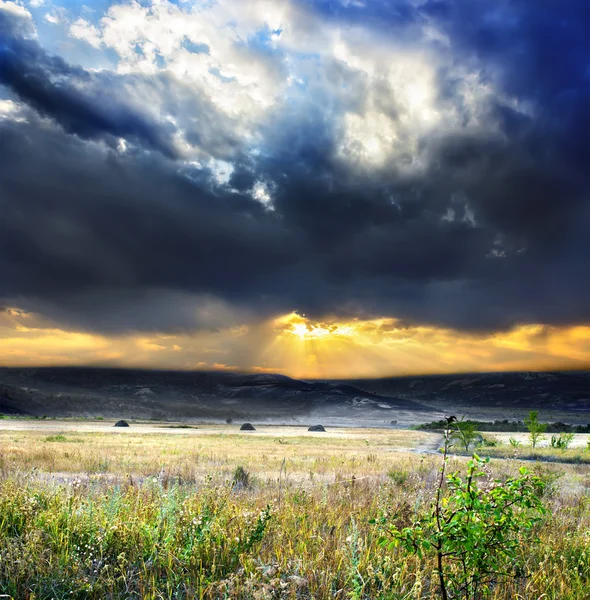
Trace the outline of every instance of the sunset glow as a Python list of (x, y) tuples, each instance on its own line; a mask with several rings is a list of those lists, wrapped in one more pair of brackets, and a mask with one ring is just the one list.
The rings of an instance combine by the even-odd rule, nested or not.
[(107, 365), (284, 373), (296, 377), (347, 377), (525, 369), (581, 369), (590, 366), (590, 242), (589, 115), (587, 7), (581, 0), (548, 3), (518, 2), (295, 0), (106, 0), (0, 0), (0, 140), (0, 215), (0, 365)]
[(590, 363), (590, 326), (559, 328), (540, 325), (524, 325), (507, 331), (480, 335), (433, 327), (405, 325), (392, 318), (340, 322), (333, 318), (315, 322), (294, 312), (265, 322), (251, 323), (223, 330), (177, 334), (133, 334), (111, 336), (59, 329), (38, 315), (8, 309), (0, 317), (0, 363), (14, 366), (57, 365), (98, 365), (179, 369), (232, 370), (255, 372), (281, 373), (299, 378), (344, 378), (456, 372), (562, 369), (586, 368)]

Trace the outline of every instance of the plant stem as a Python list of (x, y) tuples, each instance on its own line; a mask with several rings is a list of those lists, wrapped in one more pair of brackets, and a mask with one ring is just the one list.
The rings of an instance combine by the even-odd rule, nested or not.
[(444, 480), (447, 458), (449, 442), (450, 430), (448, 426), (444, 432), (444, 441), (443, 460), (440, 472), (440, 476), (437, 490), (435, 508), (436, 519), (439, 536), (436, 547), (437, 549), (437, 567), (441, 591), (442, 600), (448, 600), (448, 595), (445, 582), (443, 564), (443, 560), (442, 543), (440, 535), (442, 532), (442, 528), (440, 512), (440, 501)]

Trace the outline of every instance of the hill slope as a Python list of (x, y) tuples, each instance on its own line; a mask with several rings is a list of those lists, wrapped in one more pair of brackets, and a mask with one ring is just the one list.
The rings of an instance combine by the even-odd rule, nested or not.
[[(293, 421), (312, 419), (345, 424), (383, 424), (395, 421), (401, 423), (429, 420), (431, 410), (412, 400), (387, 397), (358, 389), (348, 383), (318, 382), (306, 382), (279, 375), (259, 375), (218, 372), (192, 372), (81, 368), (0, 368), (0, 412), (27, 413), (39, 416), (94, 416), (167, 420), (200, 419), (224, 420), (228, 418), (250, 420)], [(415, 413), (428, 413), (418, 420)]]
[(548, 413), (558, 413), (573, 420), (584, 422), (590, 418), (590, 371), (576, 371), (572, 372), (523, 372), (471, 374), (350, 380), (345, 382), (368, 392), (415, 401), (434, 409), (482, 416), (491, 415), (499, 419), (522, 415), (532, 409)]

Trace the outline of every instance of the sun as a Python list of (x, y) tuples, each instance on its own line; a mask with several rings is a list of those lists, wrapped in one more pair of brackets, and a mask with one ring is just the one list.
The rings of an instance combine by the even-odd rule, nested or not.
[(344, 332), (339, 325), (329, 325), (325, 323), (312, 323), (304, 316), (294, 312), (274, 320), (275, 327), (279, 332), (297, 337), (300, 341), (315, 340), (322, 338), (327, 338), (334, 335), (341, 335), (350, 332)]
[(289, 329), (285, 330), (291, 334), (298, 336), (302, 341), (307, 337), (309, 330), (305, 323), (294, 323), (289, 331)]

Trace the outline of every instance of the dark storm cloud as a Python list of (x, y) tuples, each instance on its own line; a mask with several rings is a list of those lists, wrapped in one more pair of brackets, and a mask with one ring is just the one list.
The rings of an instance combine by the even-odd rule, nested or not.
[[(300, 147), (293, 138), (280, 138), (268, 174), (274, 173), (278, 190), (276, 204), (280, 213), (304, 232), (314, 265), (310, 272), (320, 271), (322, 283), (311, 280), (308, 288), (290, 291), (303, 311), (320, 314), (349, 298), (351, 316), (358, 306), (374, 315), (391, 314), (416, 322), (431, 322), (469, 329), (507, 327), (519, 322), (569, 323), (590, 320), (590, 287), (586, 273), (590, 256), (588, 186), (583, 173), (572, 174), (570, 166), (554, 159), (536, 159), (532, 139), (497, 141), (461, 136), (433, 142), (431, 150), (437, 158), (432, 169), (414, 178), (387, 176), (361, 179), (336, 164), (327, 165), (315, 159), (316, 154), (326, 155), (325, 149), (309, 147), (311, 137)], [(456, 220), (446, 221), (444, 217), (449, 205), (455, 210)], [(549, 149), (553, 138), (534, 139)], [(279, 147), (290, 151), (278, 162)]]
[[(40, 127), (29, 114), (32, 123), (3, 122), (0, 126), (0, 138), (5, 149), (10, 148), (0, 166), (0, 297), (22, 297), (76, 310), (76, 302), (83, 299), (86, 325), (92, 328), (93, 312), (101, 312), (100, 303), (111, 316), (98, 318), (101, 328), (126, 328), (119, 318), (112, 297), (130, 305), (147, 301), (161, 290), (169, 297), (168, 290), (198, 294), (212, 294), (222, 297), (256, 297), (263, 277), (297, 260), (299, 248), (279, 220), (250, 197), (211, 189), (212, 179), (202, 172), (191, 180), (178, 174), (171, 166), (149, 157), (121, 157), (113, 151), (72, 139), (55, 129)], [(167, 316), (153, 313), (154, 322), (149, 323), (140, 308), (127, 326), (151, 328), (156, 324), (182, 321), (178, 314)]]
[[(208, 325), (206, 310), (197, 320), (192, 309), (194, 296), (214, 298), (261, 316), (296, 310), (312, 315), (395, 316), (412, 323), (430, 323), (473, 330), (501, 328), (528, 322), (559, 324), (590, 322), (589, 81), (587, 37), (582, 36), (587, 11), (583, 3), (476, 2), (370, 3), (368, 23), (382, 31), (389, 19), (415, 26), (433, 20), (450, 36), (453, 54), (504, 93), (536, 108), (521, 112), (499, 97), (487, 106), (486, 118), (499, 125), (496, 136), (472, 130), (435, 134), (419, 142), (428, 166), (411, 171), (394, 161), (373, 172), (351, 169), (337, 153), (339, 126), (331, 111), (360, 106), (367, 82), (348, 68), (333, 62), (326, 79), (340, 90), (355, 89), (332, 103), (319, 90), (304, 112), (276, 111), (257, 155), (242, 155), (232, 128), (205, 99), (192, 100), (205, 111), (186, 137), (215, 156), (231, 156), (235, 167), (227, 185), (218, 183), (210, 171), (173, 162), (164, 133), (154, 125), (112, 103), (97, 104), (79, 90), (90, 75), (46, 54), (33, 42), (10, 36), (1, 56), (0, 77), (15, 94), (41, 114), (53, 117), (65, 131), (46, 126), (30, 111), (24, 121), (0, 121), (0, 302), (36, 309), (65, 322), (101, 330), (156, 329), (164, 331)], [(140, 146), (159, 149), (166, 156), (140, 152), (121, 154), (80, 138), (99, 139), (106, 135), (136, 138)], [(462, 108), (452, 73), (440, 68), (438, 102)], [(362, 9), (321, 2), (317, 7), (326, 17), (344, 21)], [(274, 211), (268, 211), (249, 194), (256, 182), (264, 182), (271, 192)], [(400, 110), (388, 89), (371, 89), (393, 120)], [(208, 321), (219, 323), (224, 307)]]
[[(537, 125), (552, 137), (551, 149), (578, 168), (586, 168), (590, 161), (590, 144), (587, 139), (590, 128), (590, 8), (586, 0), (573, 0), (566, 2), (551, 0), (539, 3), (532, 3), (525, 0), (500, 0), (491, 4), (485, 2), (468, 0), (431, 0), (423, 5), (420, 10), (433, 16), (438, 24), (449, 36), (458, 53), (469, 53), (480, 59), (485, 75), (506, 92), (518, 98), (535, 100), (542, 106), (543, 112)], [(506, 129), (518, 125), (508, 111), (504, 116)]]
[(47, 55), (34, 39), (23, 38), (23, 19), (13, 17), (8, 13), (0, 10), (0, 82), (22, 100), (34, 108), (42, 115), (56, 120), (66, 131), (87, 139), (94, 139), (106, 136), (139, 139), (146, 145), (174, 158), (177, 154), (164, 131), (136, 110), (118, 102), (112, 88), (115, 83), (103, 75), (94, 76), (83, 69), (70, 66), (59, 57)]

